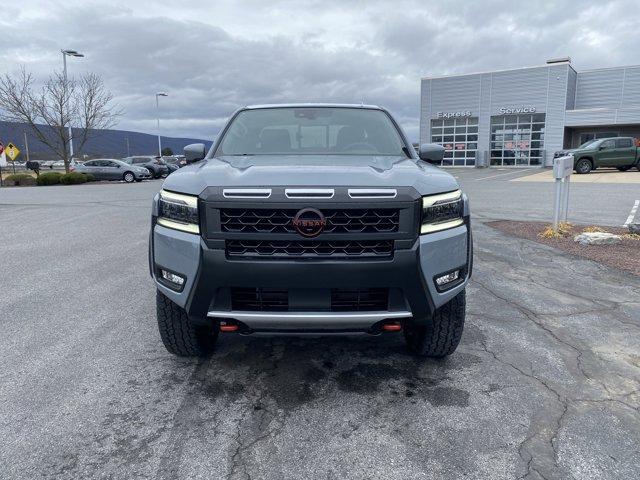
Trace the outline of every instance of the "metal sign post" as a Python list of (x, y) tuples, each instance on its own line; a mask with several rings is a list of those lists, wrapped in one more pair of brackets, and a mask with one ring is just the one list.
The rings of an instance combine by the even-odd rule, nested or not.
[(554, 214), (554, 220), (553, 227), (557, 230), (560, 221), (566, 222), (568, 213), (570, 176), (573, 172), (574, 160), (572, 154), (554, 159), (553, 171), (556, 187)]
[(13, 167), (13, 172), (15, 175), (15, 159), (19, 156), (20, 152), (20, 151), (13, 143), (9, 142), (4, 149), (4, 153), (11, 159)]

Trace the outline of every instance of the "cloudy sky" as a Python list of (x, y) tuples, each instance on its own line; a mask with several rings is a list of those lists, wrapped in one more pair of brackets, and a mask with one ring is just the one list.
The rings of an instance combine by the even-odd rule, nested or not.
[(87, 56), (83, 59), (70, 59), (70, 74), (92, 71), (101, 75), (125, 112), (116, 128), (155, 133), (155, 91), (168, 91), (170, 96), (160, 100), (163, 135), (212, 139), (230, 113), (243, 104), (319, 101), (328, 102), (371, 103), (386, 106), (397, 116), (413, 140), (417, 137), (420, 81), (422, 76), (481, 71), (542, 64), (551, 57), (571, 56), (575, 68), (584, 69), (640, 63), (640, 10), (636, 1), (587, 1), (523, 2), (511, 0), (464, 1), (287, 0), (185, 1), (156, 0), (102, 1), (0, 0), (0, 61), (4, 71), (13, 72), (23, 65), (41, 79), (62, 66), (60, 48), (76, 49)]

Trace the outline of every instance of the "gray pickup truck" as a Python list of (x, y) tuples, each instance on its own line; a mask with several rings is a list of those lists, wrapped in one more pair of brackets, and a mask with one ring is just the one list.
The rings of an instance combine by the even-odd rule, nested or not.
[(465, 288), (471, 274), (473, 250), (468, 199), (452, 176), (429, 163), (441, 162), (444, 150), (439, 145), (422, 144), (418, 155), (393, 117), (381, 107), (358, 105), (296, 104), (245, 107), (235, 112), (207, 154), (202, 143), (185, 147), (185, 157), (189, 164), (168, 177), (153, 202), (149, 250), (150, 271), (157, 288), (157, 318), (161, 339), (169, 352), (182, 356), (202, 356), (211, 352), (220, 332), (296, 334), (378, 334), (403, 331), (409, 351), (422, 356), (440, 357), (452, 354), (460, 341), (465, 319)]

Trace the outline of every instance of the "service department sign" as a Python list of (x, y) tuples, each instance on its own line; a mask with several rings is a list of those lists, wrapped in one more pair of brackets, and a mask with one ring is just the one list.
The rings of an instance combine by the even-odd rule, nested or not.
[(471, 111), (467, 110), (463, 111), (447, 112), (441, 112), (441, 111), (436, 113), (436, 118), (456, 118), (469, 117), (472, 115)]
[(501, 107), (499, 110), (499, 114), (503, 115), (512, 114), (528, 114), (535, 113), (536, 108), (532, 106), (524, 106), (520, 107)]

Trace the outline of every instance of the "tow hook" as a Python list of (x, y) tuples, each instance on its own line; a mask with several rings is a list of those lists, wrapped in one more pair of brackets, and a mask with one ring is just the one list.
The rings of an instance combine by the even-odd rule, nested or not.
[(219, 328), (221, 332), (234, 332), (238, 331), (239, 328), (237, 324), (224, 321), (221, 321), (220, 324)]
[(383, 331), (394, 332), (400, 331), (402, 328), (400, 322), (395, 321), (397, 322), (386, 322), (382, 325), (382, 329)]

